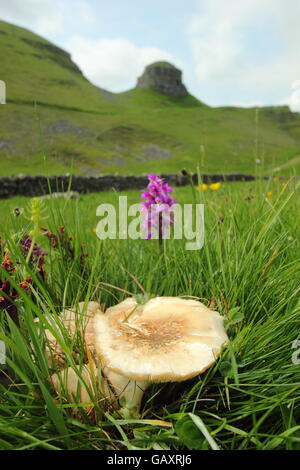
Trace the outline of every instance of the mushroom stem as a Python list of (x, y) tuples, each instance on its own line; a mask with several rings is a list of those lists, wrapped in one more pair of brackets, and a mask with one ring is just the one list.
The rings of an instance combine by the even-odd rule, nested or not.
[(119, 402), (123, 398), (125, 398), (126, 402), (125, 408), (132, 411), (130, 413), (139, 414), (143, 395), (150, 383), (146, 381), (136, 381), (125, 376), (116, 373), (112, 371), (106, 368), (102, 371), (107, 378), (110, 384), (113, 388), (118, 398)]
[[(126, 417), (138, 417), (144, 392), (149, 384), (148, 382), (136, 381), (111, 371), (107, 368), (102, 370), (103, 376), (99, 390), (104, 404), (111, 406), (115, 409), (121, 408)], [(66, 368), (52, 375), (52, 383), (54, 387), (59, 394), (64, 393), (72, 403), (78, 402), (91, 402), (91, 393), (95, 396), (97, 384), (97, 375), (101, 372), (93, 363), (93, 371), (86, 363), (81, 370), (79, 366), (76, 367), (77, 372), (71, 367)], [(122, 408), (122, 397), (126, 402)], [(87, 387), (80, 381), (80, 375)]]
[(94, 375), (96, 372), (95, 366), (93, 366), (93, 373), (88, 365), (84, 365), (83, 367), (77, 366), (74, 369), (70, 367), (63, 369), (57, 373), (53, 374), (51, 378), (52, 383), (56, 391), (60, 394), (64, 393), (67, 397), (70, 402), (73, 403), (79, 402), (84, 403), (91, 403), (91, 391), (94, 390), (95, 383)]

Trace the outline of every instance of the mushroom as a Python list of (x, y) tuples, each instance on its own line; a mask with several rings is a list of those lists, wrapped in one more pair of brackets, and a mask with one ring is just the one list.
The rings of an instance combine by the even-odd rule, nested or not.
[(106, 378), (102, 376), (100, 379), (99, 375), (100, 371), (94, 361), (90, 361), (89, 363), (81, 366), (69, 367), (63, 369), (51, 376), (51, 382), (56, 391), (59, 395), (63, 394), (69, 403), (91, 403), (87, 409), (93, 408), (93, 402), (95, 397), (97, 401), (101, 401), (103, 406), (111, 406), (114, 408), (118, 408), (118, 401), (114, 392), (112, 391)]
[[(75, 403), (79, 399), (83, 402), (91, 402), (90, 393), (96, 390), (94, 377), (100, 377), (99, 388), (103, 402), (107, 406), (111, 406), (116, 409), (119, 408), (118, 398), (124, 397), (126, 402), (137, 401), (140, 403), (143, 393), (143, 383), (137, 383), (104, 367), (97, 361), (97, 357), (92, 357), (92, 368), (86, 363), (82, 368), (76, 366), (77, 371), (71, 367), (66, 367), (51, 376), (52, 384), (58, 394), (64, 393), (69, 402)], [(88, 319), (84, 331), (85, 342), (93, 354), (95, 345), (93, 318), (96, 314), (103, 315), (100, 305), (95, 302), (88, 302), (86, 316)], [(63, 351), (55, 338), (49, 330), (45, 330), (49, 343), (49, 348), (47, 348), (47, 356), (50, 362), (54, 356), (55, 361), (63, 366), (65, 361)], [(73, 336), (76, 330), (75, 311), (83, 312), (84, 304), (83, 302), (78, 305), (77, 309), (67, 310), (60, 314), (60, 318), (63, 324), (71, 335)], [(138, 305), (134, 298), (130, 298), (107, 310), (106, 314), (116, 316), (126, 313), (129, 315), (136, 309)], [(94, 383), (94, 390), (90, 387)], [(81, 382), (85, 381), (85, 385)]]
[[(71, 367), (66, 368), (51, 377), (53, 386), (60, 395), (64, 390), (67, 397), (70, 402), (77, 401), (84, 402), (91, 402), (91, 398), (89, 393), (89, 389), (91, 390), (94, 384), (93, 377), (96, 377), (96, 370), (93, 364), (93, 370), (90, 369), (89, 365), (83, 365), (81, 369), (78, 365), (77, 368), (77, 372)], [(82, 379), (80, 382), (79, 375)], [(84, 384), (88, 385), (86, 388)]]
[(223, 323), (223, 319), (218, 312), (213, 311), (197, 300), (187, 300), (177, 297), (155, 297), (142, 305), (137, 303), (134, 298), (129, 298), (114, 307), (108, 309), (104, 315), (97, 313), (94, 318), (95, 338), (95, 348), (101, 364), (110, 383), (120, 398), (124, 397), (138, 413), (144, 391), (151, 383), (160, 382), (177, 382), (186, 380), (202, 373), (212, 365), (220, 354), (221, 348), (228, 340)]
[[(76, 308), (68, 309), (64, 310), (59, 316), (61, 322), (70, 337), (74, 337), (76, 331), (80, 331), (84, 337), (86, 345), (93, 351), (94, 343), (94, 335), (93, 318), (97, 312), (97, 314), (103, 314), (102, 309), (99, 303), (90, 301), (92, 302), (80, 302)], [(45, 334), (49, 344), (46, 347), (46, 353), (48, 361), (50, 367), (58, 365), (62, 366), (65, 361), (65, 354), (56, 338), (49, 329), (45, 329)], [(50, 314), (45, 316), (49, 324), (57, 325), (57, 318)], [(35, 322), (39, 323), (40, 319), (36, 317)]]

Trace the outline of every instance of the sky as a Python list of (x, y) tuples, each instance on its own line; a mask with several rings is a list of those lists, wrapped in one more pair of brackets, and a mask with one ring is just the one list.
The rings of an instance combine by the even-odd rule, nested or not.
[(183, 70), (183, 80), (190, 93), (211, 106), (231, 105), (236, 106), (255, 106), (288, 104), (292, 110), (300, 112), (300, 0), (105, 0), (0, 0), (0, 18), (4, 20), (30, 29), (71, 53), (73, 59), (92, 83), (113, 92), (120, 92), (134, 87), (145, 66), (157, 60), (167, 60)]

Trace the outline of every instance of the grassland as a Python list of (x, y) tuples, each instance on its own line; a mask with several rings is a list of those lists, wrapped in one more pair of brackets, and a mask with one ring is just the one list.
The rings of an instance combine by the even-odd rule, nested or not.
[[(78, 201), (48, 200), (43, 225), (54, 233), (63, 224), (75, 250), (72, 257), (64, 245), (51, 250), (45, 237), (41, 235), (37, 240), (48, 253), (45, 282), (22, 259), (17, 234), (22, 230), (28, 232), (33, 228), (24, 213), (16, 218), (12, 209), (26, 207), (29, 199), (15, 198), (1, 202), (1, 237), (8, 242), (6, 246), (12, 259), (19, 260), (16, 271), (9, 276), (14, 285), (29, 274), (33, 279), (33, 289), (29, 292), (21, 291), (17, 302), (20, 318), (20, 328), (16, 327), (5, 311), (1, 311), (0, 338), (6, 342), (8, 358), (6, 372), (11, 377), (8, 388), (0, 384), (0, 449), (7, 449), (241, 449), (300, 449), (300, 412), (299, 389), (300, 365), (292, 361), (294, 340), (299, 339), (300, 291), (299, 222), (295, 215), (299, 213), (299, 182), (294, 181), (284, 186), (279, 181), (257, 182), (240, 184), (223, 184), (218, 191), (198, 191), (193, 187), (175, 188), (175, 198), (181, 203), (205, 202), (205, 246), (199, 251), (186, 251), (182, 240), (168, 240), (161, 251), (156, 241), (134, 240), (98, 240), (93, 230), (97, 223), (96, 208), (102, 202), (117, 203), (118, 194), (114, 192), (81, 196)], [(190, 295), (215, 308), (231, 322), (227, 325), (230, 341), (214, 367), (195, 379), (180, 383), (157, 384), (149, 389), (143, 402), (141, 418), (133, 419), (111, 410), (105, 411), (92, 393), (92, 409), (86, 410), (86, 404), (75, 403), (77, 410), (63, 396), (57, 396), (48, 379), (52, 372), (45, 360), (45, 322), (40, 334), (33, 320), (36, 316), (42, 320), (47, 313), (55, 315), (64, 308), (83, 300), (98, 300), (107, 307), (127, 297), (119, 288), (137, 294), (141, 291), (130, 275), (134, 276), (147, 291), (155, 295)], [(59, 328), (53, 332), (66, 352), (66, 363), (72, 367), (86, 361), (85, 352), (60, 333)], [(139, 201), (139, 191), (125, 192), (130, 203)], [(82, 244), (87, 255), (83, 269), (81, 260)], [(1, 269), (2, 278), (8, 274)]]
[[(0, 201), (0, 262), (7, 253), (15, 268), (0, 266), (0, 339), (6, 346), (6, 364), (0, 366), (0, 449), (145, 449), (300, 450), (299, 352), (295, 344), (299, 339), (300, 291), (299, 180), (282, 181), (272, 178), (248, 183), (221, 184), (220, 189), (204, 191), (194, 187), (174, 188), (174, 198), (181, 203), (205, 203), (205, 242), (202, 250), (186, 251), (185, 240), (165, 240), (162, 247), (154, 240), (100, 240), (95, 236), (97, 206), (102, 203), (117, 204), (119, 194), (114, 191), (83, 195), (77, 200), (48, 200), (37, 228), (32, 225), (37, 214), (29, 211), (30, 199), (22, 197)], [(22, 173), (122, 173), (175, 172), (183, 169), (205, 172), (246, 172), (261, 176), (265, 174), (296, 175), (300, 170), (300, 115), (284, 107), (249, 109), (229, 107), (213, 108), (190, 95), (179, 99), (171, 98), (151, 90), (134, 89), (118, 94), (99, 89), (86, 79), (67, 53), (25, 29), (0, 22), (1, 79), (7, 83), (7, 104), (0, 107), (0, 176)], [(70, 403), (65, 389), (58, 395), (49, 380), (60, 364), (49, 365), (46, 359), (46, 329), (50, 329), (65, 354), (65, 368), (87, 363), (88, 357), (81, 337), (74, 341), (60, 327), (58, 313), (83, 301), (96, 300), (106, 308), (119, 302), (129, 295), (138, 295), (142, 289), (155, 296), (192, 296), (224, 315), (229, 341), (216, 364), (202, 375), (181, 383), (156, 384), (147, 390), (139, 417), (131, 415), (126, 403), (120, 411), (105, 407), (99, 389), (91, 390), (80, 375), (81, 385), (89, 391), (91, 401)], [(43, 276), (22, 251), (20, 238), (29, 232), (44, 252)], [(126, 191), (129, 204), (139, 202), (140, 192)], [(40, 226), (48, 229), (58, 243), (51, 244)], [(55, 326), (48, 324), (47, 314), (56, 319)], [(2, 295), (9, 284), (11, 290), (7, 298)]]
[[(190, 95), (175, 99), (150, 90), (133, 89), (123, 93), (115, 94), (100, 89), (89, 82), (65, 52), (42, 38), (26, 30), (0, 21), (1, 78), (7, 84), (7, 104), (0, 107), (0, 176), (20, 173), (66, 173), (72, 166), (74, 172), (87, 173), (147, 173), (150, 164), (154, 172), (176, 172), (183, 168), (194, 172), (200, 161), (204, 172), (255, 172), (255, 161), (259, 159), (264, 162), (264, 171), (272, 173), (279, 167), (282, 174), (289, 175), (294, 171), (299, 172), (300, 136), (300, 113), (291, 113), (287, 107), (272, 107), (256, 110), (231, 107), (212, 108)], [(156, 156), (147, 154), (148, 147), (155, 146), (162, 151)], [(169, 152), (169, 157), (163, 158), (164, 150)]]

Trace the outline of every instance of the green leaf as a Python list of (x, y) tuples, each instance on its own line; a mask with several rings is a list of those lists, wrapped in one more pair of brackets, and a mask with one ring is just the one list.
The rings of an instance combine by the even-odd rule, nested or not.
[(136, 302), (140, 305), (142, 305), (146, 303), (152, 298), (155, 296), (149, 293), (144, 293), (146, 294), (137, 294), (135, 297)]
[(127, 406), (126, 405), (126, 399), (123, 395), (119, 400), (120, 405), (123, 407)]
[(230, 361), (224, 360), (224, 361), (220, 363), (219, 370), (222, 376), (225, 377), (232, 377), (233, 375), (232, 365)]
[(244, 313), (241, 311), (239, 306), (232, 309), (228, 312), (228, 316), (227, 325), (233, 325), (239, 323), (244, 320)]
[(204, 436), (201, 432), (189, 417), (185, 416), (186, 417), (180, 419), (175, 425), (175, 431), (177, 435), (183, 444), (190, 450), (203, 450), (205, 442)]

